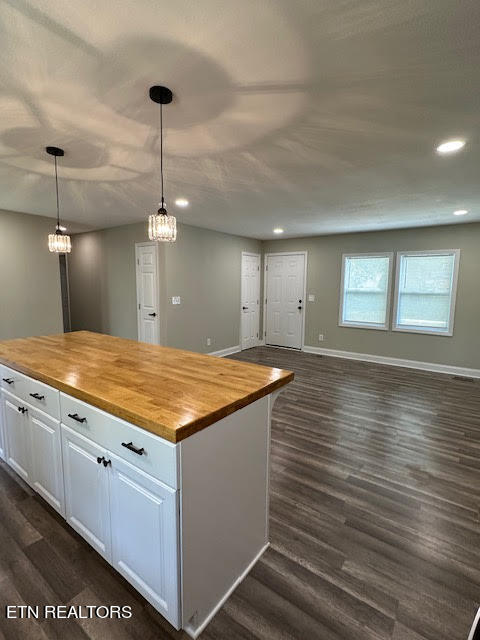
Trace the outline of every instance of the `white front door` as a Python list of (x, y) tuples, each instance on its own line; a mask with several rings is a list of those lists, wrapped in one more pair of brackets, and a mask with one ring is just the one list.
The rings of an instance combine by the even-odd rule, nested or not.
[(136, 246), (137, 297), (138, 341), (154, 344), (159, 344), (159, 307), (158, 274), (157, 243), (141, 244)]
[(260, 274), (260, 255), (254, 254), (242, 253), (241, 280), (241, 349), (247, 349), (258, 345), (259, 319)]
[(305, 262), (305, 254), (272, 254), (266, 256), (266, 289), (265, 293), (266, 303), (266, 329), (265, 342), (270, 345), (302, 349), (303, 322), (305, 305), (304, 294)]

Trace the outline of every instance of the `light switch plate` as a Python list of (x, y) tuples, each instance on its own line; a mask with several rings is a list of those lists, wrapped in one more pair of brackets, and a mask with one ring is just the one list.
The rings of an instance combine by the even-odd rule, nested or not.
[(173, 305), (177, 305), (181, 304), (181, 297), (179, 296), (176, 296), (172, 297), (172, 303)]
[(311, 302), (315, 302), (315, 295), (313, 294), (308, 294), (308, 301)]

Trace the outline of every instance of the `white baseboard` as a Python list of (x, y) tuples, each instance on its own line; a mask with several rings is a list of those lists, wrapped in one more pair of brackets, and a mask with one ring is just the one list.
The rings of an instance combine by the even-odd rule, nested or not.
[(220, 357), (224, 357), (241, 351), (241, 349), (240, 345), (235, 345), (237, 346), (230, 347), (220, 350), (208, 353), (207, 355), (210, 355)]
[(214, 608), (197, 628), (193, 628), (189, 625), (185, 626), (184, 630), (189, 636), (195, 640), (202, 632), (240, 583), (242, 582), (269, 546), (271, 542), (268, 542), (253, 559), (240, 576), (235, 581)]
[(345, 351), (305, 345), (303, 349), (304, 352), (328, 356), (362, 361), (393, 366), (423, 370), (439, 373), (475, 378), (480, 378), (480, 369), (476, 369), (442, 364), (424, 362), (376, 355)]

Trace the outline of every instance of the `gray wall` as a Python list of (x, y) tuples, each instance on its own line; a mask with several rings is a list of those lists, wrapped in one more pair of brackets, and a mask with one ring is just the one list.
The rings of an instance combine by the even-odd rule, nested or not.
[[(480, 222), (445, 226), (391, 231), (360, 233), (285, 240), (276, 240), (263, 243), (264, 253), (286, 251), (308, 251), (307, 293), (315, 294), (315, 302), (306, 304), (305, 345), (355, 352), (476, 368), (480, 368)], [(452, 249), (461, 248), (460, 263), (454, 333), (452, 337), (339, 327), (338, 322), (342, 254), (409, 250)], [(326, 338), (322, 343), (318, 341), (318, 333), (323, 333)]]
[(0, 340), (35, 335), (43, 335), (63, 332), (60, 286), (60, 276), (58, 255), (48, 252), (48, 236), (55, 228), (55, 220), (43, 217), (4, 211), (0, 211)]
[[(185, 225), (179, 225), (177, 243), (170, 245), (160, 243), (160, 277), (161, 299), (160, 309), (162, 344), (202, 352), (216, 351), (239, 344), (240, 320), (240, 272), (242, 251), (261, 253), (261, 242)], [(72, 329), (88, 329), (133, 339), (137, 338), (135, 255), (135, 243), (147, 241), (146, 223), (141, 223), (75, 235), (69, 263)], [(182, 296), (182, 305), (171, 305), (171, 296)], [(206, 338), (212, 337), (212, 345), (207, 347)]]

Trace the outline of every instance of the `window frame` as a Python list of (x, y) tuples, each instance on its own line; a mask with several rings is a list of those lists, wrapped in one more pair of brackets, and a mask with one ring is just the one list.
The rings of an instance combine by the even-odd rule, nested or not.
[[(396, 266), (394, 302), (392, 321), (392, 331), (407, 333), (412, 333), (437, 336), (449, 337), (453, 337), (455, 312), (457, 296), (460, 255), (460, 249), (450, 249), (446, 250), (399, 251), (396, 255)], [(450, 311), (447, 330), (440, 330), (436, 328), (419, 327), (417, 328), (411, 326), (398, 324), (399, 296), (399, 284), (401, 267), (401, 260), (403, 256), (437, 256), (439, 255), (454, 255), (454, 267), (450, 297)]]
[[(388, 331), (390, 326), (392, 287), (392, 278), (394, 258), (394, 252), (369, 252), (363, 253), (342, 254), (341, 280), (340, 283), (340, 297), (338, 327), (344, 327), (379, 330), (384, 331)], [(344, 321), (343, 317), (345, 297), (345, 267), (347, 258), (386, 258), (390, 261), (388, 269), (386, 293), (387, 294), (386, 305), (385, 322), (382, 324), (363, 322), (354, 322)]]

